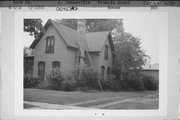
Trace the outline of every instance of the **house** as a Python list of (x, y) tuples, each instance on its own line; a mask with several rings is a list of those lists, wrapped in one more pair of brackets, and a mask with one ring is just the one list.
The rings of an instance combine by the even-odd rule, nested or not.
[(98, 71), (102, 76), (104, 79), (110, 72), (112, 67), (114, 55), (114, 47), (110, 31), (96, 32), (87, 33), (85, 29), (86, 25), (86, 20), (80, 19), (82, 20), (78, 20), (77, 25), (77, 30), (75, 30), (60, 23), (57, 23), (56, 21), (49, 19), (45, 25), (44, 28), (45, 28), (45, 32), (40, 34), (39, 38), (34, 40), (30, 47), (30, 48), (34, 49), (34, 59), (33, 72), (33, 76), (42, 78), (46, 81), (47, 80), (46, 76), (53, 68), (57, 68), (61, 71), (66, 74), (68, 74), (73, 70), (79, 70), (80, 68), (87, 67), (92, 67)]
[(141, 70), (141, 74), (142, 74), (153, 77), (157, 80), (159, 81), (159, 63), (149, 64), (151, 63), (146, 63), (146, 65), (142, 67), (144, 68)]
[(24, 74), (27, 74), (32, 75), (33, 71), (33, 67), (34, 55), (34, 51), (32, 49), (28, 48), (25, 47), (24, 50)]

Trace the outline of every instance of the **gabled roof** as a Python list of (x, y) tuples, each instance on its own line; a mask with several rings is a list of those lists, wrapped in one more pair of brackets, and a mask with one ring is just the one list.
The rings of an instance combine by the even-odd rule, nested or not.
[[(80, 39), (78, 32), (75, 30), (60, 23), (58, 23), (50, 19), (49, 19), (45, 25), (44, 27), (46, 31), (51, 24), (54, 26), (58, 33), (63, 39), (65, 42), (67, 46), (75, 48), (79, 48), (78, 44), (78, 40)], [(112, 40), (112, 38), (110, 36), (110, 31), (102, 31), (100, 32), (96, 32), (86, 33), (86, 41), (88, 48), (90, 52), (99, 52), (101, 51), (106, 39), (108, 39), (110, 44), (111, 50), (114, 51), (114, 46)], [(30, 47), (30, 48), (34, 49), (35, 47), (41, 39), (43, 37), (44, 33), (40, 33), (40, 37), (39, 38), (34, 40)]]
[(109, 35), (110, 35), (110, 31), (101, 31), (99, 32), (94, 32), (86, 33), (86, 41), (90, 52), (97, 52), (101, 51), (106, 39), (108, 39), (111, 47), (111, 50), (114, 51), (114, 48), (112, 40)]
[[(50, 19), (49, 19), (45, 25), (44, 28), (45, 28), (45, 32), (51, 24), (54, 26), (58, 33), (63, 39), (65, 42), (67, 46), (75, 48), (79, 48), (78, 45), (77, 40), (78, 42), (79, 37), (78, 33), (76, 33), (78, 32), (62, 24), (58, 23), (57, 23), (54, 21)], [(40, 33), (40, 34), (39, 38), (34, 40), (30, 47), (30, 48), (34, 49), (35, 47), (41, 39), (43, 37), (44, 33)]]
[(78, 39), (80, 39), (80, 38), (77, 31), (60, 23), (59, 24), (54, 21), (51, 20), (58, 32), (62, 37), (65, 41), (67, 45), (71, 47), (78, 48), (79, 47), (78, 44)]

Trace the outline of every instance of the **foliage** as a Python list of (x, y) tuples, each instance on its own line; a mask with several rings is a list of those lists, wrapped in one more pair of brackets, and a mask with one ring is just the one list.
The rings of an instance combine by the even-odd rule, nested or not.
[(60, 88), (61, 84), (64, 79), (63, 75), (62, 74), (59, 69), (55, 68), (53, 69), (52, 69), (47, 77), (49, 84), (49, 88), (55, 90), (60, 90)]
[(98, 85), (97, 82), (98, 78), (98, 74), (94, 69), (90, 68), (83, 68), (81, 71), (80, 77), (77, 72), (78, 71), (75, 71), (69, 74), (63, 74), (57, 69), (53, 69), (47, 77), (49, 84), (47, 88), (48, 89), (56, 90), (71, 91), (77, 90), (77, 89), (82, 91), (86, 91), (90, 89), (98, 89)]
[(143, 75), (142, 79), (144, 86), (146, 90), (158, 90), (158, 85), (159, 87), (158, 79), (157, 81), (154, 77), (148, 76)]
[(117, 79), (119, 79), (123, 80), (125, 75), (131, 71), (136, 71), (140, 70), (142, 65), (144, 65), (145, 61), (145, 59), (147, 56), (144, 52), (141, 47), (141, 44), (140, 39), (135, 37), (128, 33), (123, 33), (122, 37), (116, 39), (114, 43), (116, 53), (115, 54), (114, 64), (112, 72), (116, 75)]
[(135, 72), (130, 72), (127, 78), (126, 77), (127, 85), (127, 90), (140, 91), (145, 90), (145, 88), (142, 80), (142, 76), (139, 74)]
[(61, 83), (61, 90), (66, 91), (72, 91), (76, 90), (77, 86), (76, 87), (76, 82), (75, 77), (74, 79), (72, 75), (65, 75), (64, 79)]
[(56, 22), (59, 23), (63, 24), (71, 28), (76, 30), (77, 28), (77, 19), (55, 19)]
[(33, 55), (33, 49), (32, 49), (28, 47), (24, 47), (24, 56), (29, 56)]
[(34, 36), (34, 38), (38, 38), (39, 37), (39, 33), (42, 32), (44, 32), (44, 29), (42, 24), (42, 20), (40, 19), (24, 19), (24, 31), (30, 33), (29, 35)]
[(81, 73), (79, 79), (77, 79), (77, 83), (78, 87), (86, 87), (84, 88), (88, 87), (88, 89), (98, 89), (98, 72), (92, 68), (83, 68), (81, 71)]
[(102, 81), (102, 86), (104, 90), (110, 90), (117, 91), (122, 90), (121, 86), (119, 85), (118, 81), (115, 76), (111, 74), (112, 75), (108, 75), (107, 78)]
[(86, 27), (88, 32), (104, 31), (109, 31), (117, 27), (118, 26), (122, 28), (123, 30), (123, 24), (122, 19), (87, 19)]
[(40, 82), (40, 80), (38, 78), (34, 77), (30, 76), (32, 75), (26, 74), (24, 76), (24, 88), (36, 88)]
[[(123, 24), (122, 19), (86, 19), (86, 31), (89, 32), (105, 31), (109, 31), (117, 27), (117, 28), (121, 28), (116, 30), (122, 30), (123, 28)], [(63, 24), (76, 30), (77, 28), (77, 20), (79, 19), (61, 19), (63, 20), (56, 19), (55, 21)]]
[(114, 76), (113, 75), (109, 75), (104, 81), (102, 81), (103, 88), (106, 89), (116, 91), (144, 91), (145, 89), (144, 84), (142, 80), (142, 75), (136, 72), (129, 72), (126, 76), (125, 74), (124, 80), (118, 79)]

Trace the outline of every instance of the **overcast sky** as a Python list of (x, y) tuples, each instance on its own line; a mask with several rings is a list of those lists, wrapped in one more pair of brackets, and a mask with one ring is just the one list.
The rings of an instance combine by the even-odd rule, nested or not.
[[(158, 24), (157, 20), (153, 19), (145, 19), (147, 18), (142, 19), (134, 18), (133, 20), (131, 16), (131, 18), (125, 17), (127, 18), (123, 18), (124, 22), (124, 27), (126, 32), (132, 33), (135, 37), (138, 37), (142, 39), (142, 49), (144, 49), (147, 55), (149, 55), (151, 58), (151, 63), (159, 63), (159, 52), (158, 48), (159, 44), (158, 35)], [(29, 36), (28, 33), (25, 33), (24, 37), (25, 41), (24, 45), (27, 47), (30, 46), (30, 45), (34, 39), (32, 38), (34, 37)], [(47, 20), (47, 18), (45, 19), (42, 18), (43, 24), (45, 24)]]
[(149, 55), (151, 58), (151, 62), (154, 63), (158, 63), (159, 61), (159, 38), (158, 24), (157, 20), (153, 19), (133, 19), (124, 18), (124, 25), (125, 31), (133, 34), (133, 35), (142, 39), (141, 41), (142, 43), (142, 49), (144, 49), (147, 55)]

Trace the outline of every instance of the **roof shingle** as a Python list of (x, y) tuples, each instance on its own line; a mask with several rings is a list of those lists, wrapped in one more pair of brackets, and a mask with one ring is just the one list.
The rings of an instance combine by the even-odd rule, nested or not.
[(110, 31), (105, 31), (101, 32), (96, 32), (86, 33), (86, 40), (89, 50), (89, 51), (96, 52), (101, 51), (105, 41), (107, 39), (109, 32)]
[(58, 32), (63, 38), (67, 44), (67, 45), (71, 47), (78, 48), (79, 46), (78, 45), (78, 41), (79, 37), (78, 32), (72, 29), (71, 28), (64, 25), (60, 23), (59, 24), (52, 20), (51, 20), (53, 25), (54, 25)]
[[(60, 23), (58, 23), (50, 19), (49, 19), (45, 25), (44, 27), (46, 31), (50, 24), (52, 24), (54, 26), (60, 35), (64, 40), (68, 47), (69, 46), (75, 48), (79, 48), (78, 41), (80, 38), (80, 37), (77, 31)], [(102, 31), (100, 32), (94, 32), (86, 33), (86, 35), (85, 37), (88, 48), (90, 52), (99, 52), (101, 51), (103, 46), (106, 39), (108, 39), (108, 36), (110, 32), (108, 31)], [(41, 32), (39, 39), (34, 40), (30, 47), (34, 49), (35, 47), (38, 43), (44, 34), (42, 33)], [(110, 42), (111, 49), (113, 50), (115, 48), (111, 45), (113, 45), (112, 40), (108, 41)]]

